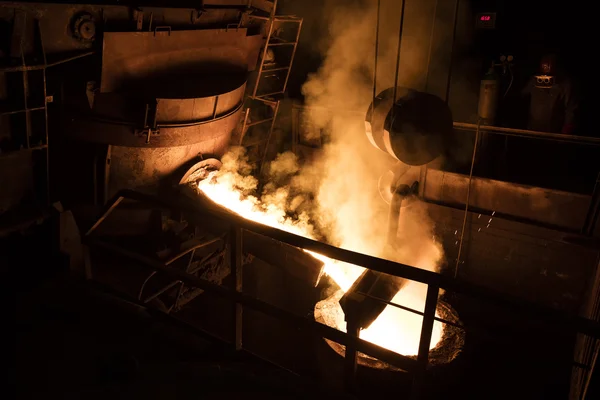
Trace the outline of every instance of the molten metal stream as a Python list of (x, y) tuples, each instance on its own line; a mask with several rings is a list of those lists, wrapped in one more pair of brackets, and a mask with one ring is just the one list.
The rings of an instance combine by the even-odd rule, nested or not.
[[(267, 204), (252, 196), (245, 196), (236, 188), (240, 186), (234, 174), (220, 174), (216, 171), (198, 183), (198, 188), (209, 198), (216, 203), (249, 220), (305, 237), (314, 238), (313, 228), (307, 218), (290, 219), (283, 208), (275, 204)], [(376, 320), (368, 328), (360, 332), (360, 338), (404, 355), (417, 355), (421, 328), (422, 316), (388, 305)], [(339, 286), (342, 292), (346, 292), (364, 270), (362, 267), (334, 260), (320, 254), (308, 251), (307, 252), (324, 263), (324, 272)], [(392, 302), (420, 311), (424, 310), (426, 286), (416, 282), (410, 282), (393, 298)], [(338, 302), (342, 293), (339, 292), (322, 302), (327, 302), (327, 308), (320, 307), (321, 310), (327, 309), (327, 324), (342, 331), (347, 331), (343, 312)], [(430, 348), (435, 347), (442, 337), (443, 325), (436, 321), (434, 325)]]

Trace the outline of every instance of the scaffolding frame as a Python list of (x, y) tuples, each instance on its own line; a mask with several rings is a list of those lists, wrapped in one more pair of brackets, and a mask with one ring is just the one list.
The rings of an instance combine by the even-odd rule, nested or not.
[[(248, 122), (252, 108), (249, 106), (245, 108), (240, 138), (238, 144), (247, 148), (255, 146), (262, 146), (260, 161), (258, 168), (259, 175), (262, 174), (273, 132), (279, 112), (281, 97), (285, 95), (299, 40), (302, 27), (303, 19), (289, 15), (276, 15), (277, 5), (278, 0), (272, 2), (262, 1), (264, 3), (258, 10), (270, 8), (269, 16), (249, 14), (249, 18), (265, 22), (267, 27), (264, 47), (262, 51), (256, 78), (249, 99), (254, 100), (261, 104), (263, 109), (270, 109), (270, 116), (261, 120)], [(290, 57), (286, 65), (279, 65), (267, 62), (267, 56), (270, 49), (283, 46), (292, 48)], [(265, 93), (261, 89), (261, 83), (265, 84), (265, 74), (285, 72), (285, 77), (282, 86), (277, 90)], [(247, 130), (250, 128), (270, 122), (266, 137), (247, 143), (243, 143)], [(281, 24), (296, 24), (295, 40), (286, 40), (275, 35), (275, 26)]]

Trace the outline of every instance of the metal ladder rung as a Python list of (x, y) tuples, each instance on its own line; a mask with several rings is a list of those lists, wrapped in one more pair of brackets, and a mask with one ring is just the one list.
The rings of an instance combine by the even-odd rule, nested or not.
[(255, 140), (251, 142), (246, 144), (242, 143), (242, 146), (245, 147), (250, 147), (262, 144), (263, 143), (267, 142), (267, 139), (265, 138), (259, 140)]
[(261, 71), (261, 75), (263, 73), (270, 72), (274, 72), (286, 70), (290, 68), (289, 66), (285, 67), (273, 68), (268, 69), (264, 69)]
[(268, 43), (267, 46), (295, 46), (297, 42), (279, 42), (277, 43)]
[(281, 37), (273, 35), (271, 35), (269, 43), (271, 43), (271, 41), (276, 41), (280, 43), (296, 43), (296, 41), (292, 40), (285, 39)]
[(278, 103), (277, 102), (276, 100), (270, 100), (262, 97), (256, 96), (249, 96), (250, 99), (260, 101), (264, 103), (270, 104), (270, 105), (274, 106)]
[(269, 118), (261, 120), (247, 124), (246, 127), (249, 127), (261, 124), (266, 122), (274, 120), (272, 116), (271, 118)]
[[(300, 18), (289, 16), (273, 16), (273, 20), (275, 21), (282, 22), (288, 22), (299, 23), (303, 20)], [(247, 17), (262, 20), (270, 20), (271, 18), (269, 17), (261, 16), (250, 14)]]
[(292, 16), (273, 16), (273, 18), (275, 21), (282, 22), (289, 22), (300, 23), (302, 20), (302, 18), (300, 18)]
[(277, 91), (279, 92), (274, 92), (270, 93), (262, 94), (255, 96), (256, 98), (260, 99), (262, 97), (266, 97), (276, 95), (282, 94), (285, 92), (281, 91)]
[[(295, 55), (299, 40), (303, 19), (293, 15), (281, 16), (276, 16), (277, 0), (275, 0), (269, 17), (249, 16), (261, 20), (268, 21), (268, 32), (265, 38), (265, 44), (262, 50), (262, 56), (260, 60), (260, 66), (257, 75), (252, 94), (250, 98), (260, 101), (273, 108), (273, 114), (272, 118), (267, 119), (246, 124), (248, 114), (245, 116), (240, 145), (244, 137), (244, 128), (270, 121), (271, 122), (266, 141), (255, 141), (246, 147), (264, 144), (264, 147), (258, 174), (261, 175), (264, 167), (268, 151), (269, 145), (277, 118), (280, 104), (279, 95), (284, 95), (292, 68)], [(259, 94), (259, 89), (262, 78), (267, 78), (270, 76), (265, 73), (273, 73), (278, 71), (286, 71), (278, 76), (285, 75), (285, 79), (281, 90), (271, 93)], [(274, 65), (270, 68), (267, 66), (272, 63), (266, 61), (268, 49), (277, 46), (289, 46), (292, 48), (290, 60), (282, 66)], [(298, 28), (295, 33), (295, 39), (289, 41), (278, 36), (277, 32), (274, 28), (275, 25), (280, 26), (288, 22), (298, 24)], [(269, 90), (267, 87), (262, 90)]]
[(263, 20), (268, 20), (271, 18), (267, 17), (261, 16), (249, 14), (248, 17), (251, 18)]

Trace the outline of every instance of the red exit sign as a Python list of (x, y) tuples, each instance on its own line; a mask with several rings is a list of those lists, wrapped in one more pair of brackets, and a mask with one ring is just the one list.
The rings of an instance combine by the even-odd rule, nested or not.
[(478, 13), (476, 16), (476, 28), (481, 29), (495, 29), (496, 15), (496, 13)]

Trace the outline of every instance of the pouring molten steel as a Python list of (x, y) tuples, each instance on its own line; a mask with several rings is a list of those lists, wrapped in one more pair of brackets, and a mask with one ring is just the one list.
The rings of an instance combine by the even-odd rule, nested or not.
[[(273, 203), (266, 203), (253, 196), (244, 195), (240, 189), (239, 175), (214, 171), (198, 183), (198, 189), (209, 199), (246, 219), (308, 238), (315, 239), (314, 229), (307, 217), (301, 216), (295, 219), (289, 217), (281, 206)], [(418, 351), (422, 320), (420, 315), (389, 305), (388, 304), (377, 319), (367, 328), (360, 331), (359, 338), (404, 355), (416, 355)], [(362, 274), (365, 268), (335, 260), (314, 252), (304, 250), (309, 254), (324, 263), (323, 272), (340, 287), (333, 295), (317, 304), (314, 315), (319, 314), (320, 319), (328, 325), (342, 331), (346, 332), (346, 324), (343, 311), (339, 303), (342, 296)], [(392, 302), (422, 312), (424, 310), (426, 286), (416, 282), (409, 282), (393, 297)], [(434, 324), (430, 347), (434, 348), (443, 335), (443, 325), (437, 320)]]

